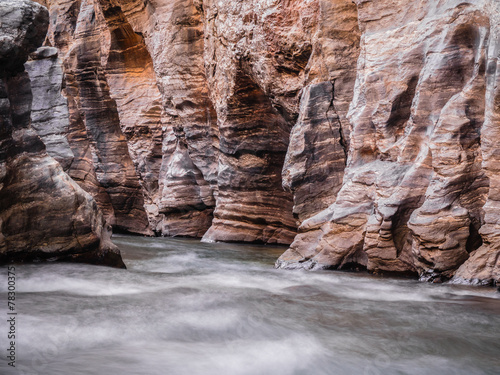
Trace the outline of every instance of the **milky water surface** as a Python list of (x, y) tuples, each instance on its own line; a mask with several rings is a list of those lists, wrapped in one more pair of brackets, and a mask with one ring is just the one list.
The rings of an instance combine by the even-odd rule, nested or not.
[(4, 323), (0, 327), (0, 374), (36, 374), (59, 375), (87, 374), (122, 375), (303, 374), (500, 374), (500, 294), (493, 289), (419, 283), (413, 280), (378, 278), (363, 274), (274, 270), (272, 265), (284, 248), (232, 244), (203, 244), (195, 240), (115, 236), (113, 240), (121, 249), (128, 271), (87, 265), (54, 263), (16, 266), (16, 299), (17, 314), (16, 370), (9, 368), (5, 356), (7, 345), (7, 267), (0, 268), (0, 317)]

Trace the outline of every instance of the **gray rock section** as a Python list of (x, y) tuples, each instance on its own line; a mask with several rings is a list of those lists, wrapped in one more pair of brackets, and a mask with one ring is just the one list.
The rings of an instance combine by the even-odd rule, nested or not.
[(64, 81), (64, 75), (62, 66), (62, 62), (58, 57), (58, 52), (57, 48), (51, 47), (40, 47), (30, 55), (30, 60), (25, 63), (25, 68), (30, 77), (33, 96), (31, 119), (31, 125), (37, 133), (45, 145), (47, 153), (51, 156), (67, 171), (71, 165), (74, 156), (66, 136), (68, 132), (69, 122), (69, 115), (67, 99), (62, 96), (61, 92)]
[(23, 66), (28, 56), (43, 42), (48, 24), (48, 13), (46, 8), (27, 0), (5, 0), (0, 3), (0, 160), (0, 263), (48, 260), (76, 261), (120, 267), (125, 267), (118, 250), (110, 241), (111, 232), (93, 198), (76, 184), (62, 169), (61, 165), (45, 151), (45, 146), (31, 126), (30, 121), (33, 96), (29, 77)]

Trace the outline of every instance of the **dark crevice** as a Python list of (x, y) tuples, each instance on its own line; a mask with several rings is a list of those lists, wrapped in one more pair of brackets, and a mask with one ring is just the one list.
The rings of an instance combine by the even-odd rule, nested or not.
[(286, 51), (286, 52), (277, 54), (275, 58), (276, 62), (276, 70), (280, 73), (284, 74), (288, 74), (297, 76), (304, 70), (308, 63), (312, 53), (312, 46), (308, 44), (296, 51)]
[(341, 268), (342, 271), (355, 272), (363, 272), (367, 271), (367, 266), (361, 264), (356, 262), (348, 262), (344, 264), (343, 264)]
[(214, 206), (208, 206), (203, 203), (201, 203), (197, 205), (192, 205), (181, 207), (164, 207), (158, 211), (162, 214), (170, 214), (168, 215), (177, 214), (185, 214), (189, 213), (193, 211), (197, 211), (202, 212), (208, 209), (213, 210)]
[(466, 243), (466, 251), (469, 253), (478, 249), (483, 243), (483, 241), (478, 229), (472, 220), (469, 227), (469, 236)]
[(279, 155), (283, 157), (284, 158), (286, 154), (286, 151), (281, 151), (259, 150), (241, 149), (236, 151), (236, 152), (232, 154), (227, 154), (230, 156), (234, 157), (238, 159), (244, 155), (251, 155), (255, 156), (259, 158), (263, 158), (267, 156), (274, 155)]
[(387, 122), (387, 127), (390, 131), (394, 133), (404, 128), (403, 125), (409, 120), (411, 113), (411, 109), (417, 86), (419, 78), (418, 76), (413, 76), (409, 81), (407, 87), (405, 91), (396, 96), (392, 103), (391, 112), (389, 118)]
[(344, 152), (345, 157), (344, 161), (344, 165), (347, 165), (348, 151), (348, 145), (345, 138), (340, 117), (336, 109), (334, 104), (335, 96), (335, 79), (330, 82), (332, 86), (332, 94), (330, 104), (326, 112), (326, 118), (329, 123), (333, 133), (334, 125), (330, 119), (329, 112), (331, 111), (334, 113), (335, 117), (338, 122), (339, 138), (339, 142)]
[(408, 227), (408, 223), (412, 214), (421, 204), (420, 198), (415, 200), (406, 200), (401, 203), (398, 208), (396, 213), (391, 217), (391, 228), (390, 228), (392, 239), (397, 251), (397, 256), (399, 256), (403, 250), (409, 235), (410, 231)]

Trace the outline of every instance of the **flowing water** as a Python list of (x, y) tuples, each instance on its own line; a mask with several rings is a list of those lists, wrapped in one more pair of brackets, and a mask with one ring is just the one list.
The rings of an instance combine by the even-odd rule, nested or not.
[(419, 283), (413, 280), (376, 278), (365, 274), (274, 270), (272, 265), (284, 248), (227, 244), (204, 244), (194, 240), (120, 236), (113, 239), (121, 248), (128, 271), (78, 264), (48, 263), (16, 266), (16, 367), (14, 371), (7, 363), (7, 267), (0, 268), (0, 293), (1, 345), (0, 374), (76, 375), (80, 374), (119, 375), (138, 374), (142, 375), (341, 374), (500, 374), (500, 294), (493, 289)]

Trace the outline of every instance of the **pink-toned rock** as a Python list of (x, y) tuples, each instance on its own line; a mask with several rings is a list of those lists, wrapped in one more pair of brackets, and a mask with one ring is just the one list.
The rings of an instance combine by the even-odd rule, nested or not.
[(145, 201), (144, 206), (148, 215), (151, 228), (155, 228), (157, 220), (157, 210), (155, 205), (159, 198), (158, 182), (162, 156), (162, 142), (163, 110), (161, 96), (157, 86), (152, 60), (140, 33), (135, 33), (130, 24), (119, 7), (113, 7), (111, 2), (104, 0), (94, 4), (97, 26), (101, 31), (101, 61), (105, 60), (104, 71), (109, 88), (111, 98), (115, 101), (119, 117), (120, 128), (127, 138), (128, 150), (140, 182)]
[(485, 201), (492, 192), (488, 172), (483, 139), (493, 117), (487, 107), (492, 108), (491, 70), (492, 52), (497, 42), (494, 37), (499, 13), (492, 2), (484, 1), (480, 4), (446, 1), (436, 5), (426, 1), (409, 5), (401, 12), (395, 1), (358, 1), (358, 15), (362, 33), (356, 85), (349, 113), (352, 128), (348, 161), (343, 184), (334, 203), (327, 209), (304, 221), (292, 246), (276, 264), (283, 267), (326, 268), (346, 268), (356, 264), (375, 272), (419, 273), (424, 280), (447, 279), (453, 276), (460, 265), (466, 262), (456, 276), (469, 272), (463, 279), (474, 279), (469, 262), (487, 262), (481, 280), (491, 280), (492, 276), (484, 278), (486, 272), (493, 272), (497, 251), (476, 250), (487, 237), (482, 223), (487, 221)]
[[(495, 0), (461, 1), (339, 0), (229, 1), (197, 0), (42, 0), (50, 8), (51, 22), (46, 44), (59, 48), (59, 58), (63, 60), (69, 116), (69, 126), (63, 116), (57, 131), (40, 131), (47, 137), (48, 150), (60, 159), (71, 177), (93, 196), (117, 229), (174, 236), (203, 236), (204, 241), (241, 241), (292, 244), (277, 262), (279, 268), (367, 269), (372, 272), (417, 275), (426, 280), (483, 283), (498, 282), (499, 239), (496, 142), (499, 117), (497, 60), (500, 10)], [(41, 119), (48, 106), (41, 105), (39, 115)]]
[(71, 123), (67, 136), (70, 145), (74, 151), (74, 161), (68, 173), (86, 190), (93, 195), (108, 221), (115, 230), (146, 234), (152, 234), (144, 207), (144, 198), (138, 176), (130, 155), (127, 138), (121, 130), (116, 101), (112, 98), (102, 62), (104, 46), (101, 39), (103, 30), (98, 23), (93, 1), (73, 2), (62, 0), (48, 1), (52, 19), (57, 22), (49, 27), (48, 42), (61, 49), (66, 77), (66, 88), (65, 93), (68, 99)]
[(357, 7), (350, 1), (318, 1), (315, 26), (317, 31), (311, 41), (312, 47), (311, 57), (305, 69), (307, 80), (300, 100), (299, 117), (291, 132), (290, 141), (283, 171), (283, 186), (294, 193), (294, 213), (301, 222), (327, 208), (334, 203), (338, 192), (341, 188), (349, 144), (350, 125), (346, 117), (354, 92), (357, 59), (359, 54), (359, 41), (360, 35), (357, 22)]
[[(120, 170), (126, 170), (127, 192), (136, 197), (125, 202), (111, 199), (118, 193), (115, 187), (111, 193), (101, 182), (100, 166), (86, 154), (75, 158), (79, 163), (79, 170), (88, 170), (82, 185), (94, 194), (108, 216), (115, 218), (119, 230), (146, 232), (140, 206), (147, 212), (150, 230), (166, 235), (201, 236), (210, 226), (217, 187), (217, 149), (218, 145), (216, 115), (209, 100), (203, 63), (203, 17), (199, 7), (184, 1), (166, 3), (153, 1), (146, 5), (141, 1), (109, 0), (87, 1), (49, 0), (48, 4), (54, 21), (49, 31), (48, 41), (64, 51), (68, 87), (67, 92), (74, 125), (80, 123), (79, 129), (89, 130), (88, 145), (84, 145), (85, 137), (81, 130), (74, 130), (68, 137), (79, 134), (71, 143), (81, 149), (90, 149), (92, 155), (98, 142), (93, 141), (91, 129), (102, 126), (89, 123), (80, 103), (87, 94), (81, 89), (82, 72), (75, 69), (75, 56), (93, 56), (92, 65), (96, 72), (104, 95), (109, 95), (110, 103), (105, 105), (107, 122), (119, 126), (126, 142), (111, 140), (127, 146), (127, 150), (116, 152), (122, 160)], [(178, 198), (178, 191), (198, 195), (195, 200), (203, 201), (203, 205), (191, 205)], [(190, 169), (178, 171), (181, 166), (196, 167), (195, 174), (201, 174), (201, 179), (181, 178), (194, 172)], [(127, 155), (133, 162), (137, 179), (132, 178)], [(186, 152), (178, 154), (179, 142), (188, 148)], [(92, 168), (96, 171), (95, 179), (88, 179), (93, 173)], [(116, 180), (115, 176), (106, 176), (107, 180)], [(140, 183), (140, 191), (134, 179)], [(179, 156), (186, 159), (178, 162)], [(81, 48), (91, 46), (88, 51)], [(114, 157), (108, 153), (107, 159)]]
[(217, 203), (212, 226), (202, 239), (206, 241), (256, 241), (266, 243), (290, 243), (295, 235), (296, 222), (292, 215), (292, 195), (283, 191), (281, 173), (288, 144), (290, 131), (298, 113), (299, 94), (305, 74), (305, 68), (311, 54), (311, 38), (314, 31), (314, 19), (317, 13), (316, 5), (308, 9), (303, 2), (295, 1), (262, 3), (257, 1), (241, 2), (219, 2), (205, 1), (204, 5), (207, 40), (205, 50), (207, 77), (218, 119), (220, 148)]

